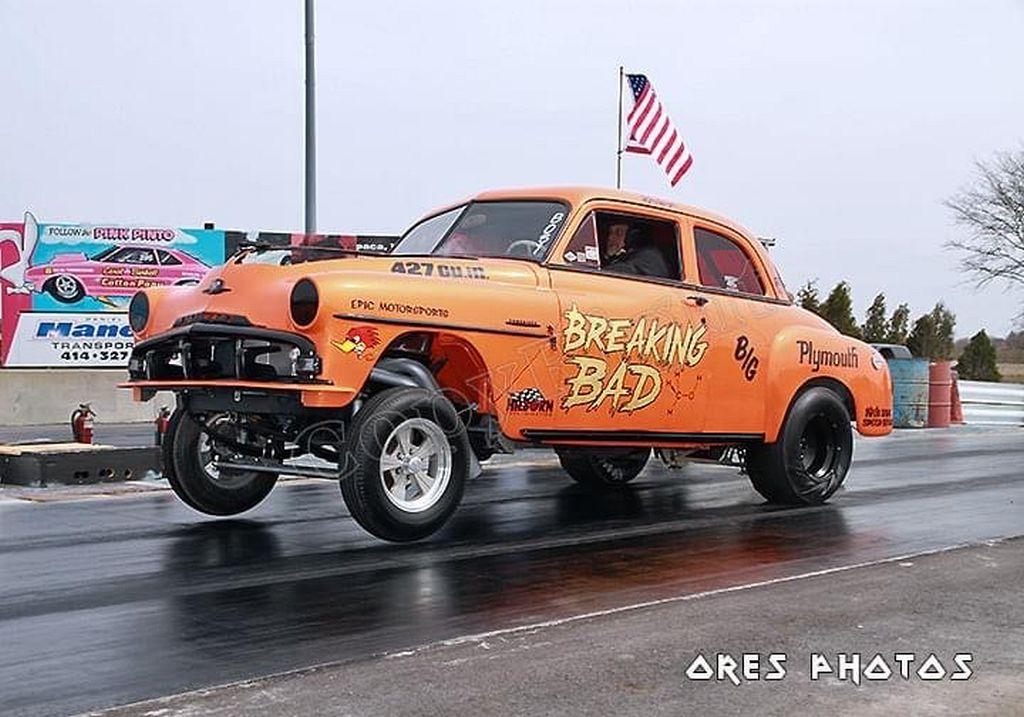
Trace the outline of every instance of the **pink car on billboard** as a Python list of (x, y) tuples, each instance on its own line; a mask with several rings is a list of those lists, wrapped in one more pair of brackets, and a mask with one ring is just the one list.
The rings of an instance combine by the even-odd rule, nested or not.
[(70, 304), (75, 303), (87, 296), (96, 297), (130, 296), (140, 289), (159, 286), (197, 284), (211, 267), (189, 254), (178, 249), (147, 246), (131, 246), (119, 245), (109, 247), (90, 257), (81, 252), (56, 254), (48, 263), (30, 267), (24, 276), (36, 291), (48, 293), (57, 301)]

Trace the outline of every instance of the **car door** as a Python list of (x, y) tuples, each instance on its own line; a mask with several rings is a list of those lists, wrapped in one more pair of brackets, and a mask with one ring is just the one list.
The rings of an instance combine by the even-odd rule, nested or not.
[(771, 345), (772, 318), (780, 310), (779, 302), (769, 295), (769, 278), (755, 253), (750, 251), (749, 240), (728, 228), (703, 219), (692, 219), (684, 229), (687, 281), (702, 299), (702, 313), (710, 335), (705, 382), (709, 393), (704, 431), (710, 434), (753, 436), (763, 432), (765, 389), (768, 355)]
[[(560, 304), (558, 335), (561, 386), (556, 400), (557, 426), (561, 430), (619, 441), (631, 434), (675, 436), (675, 440), (702, 431), (705, 396), (702, 373), (709, 341), (698, 309), (682, 286), (680, 231), (674, 214), (613, 203), (592, 203), (567, 235), (569, 239), (549, 258), (550, 280)], [(611, 220), (622, 220), (649, 230), (675, 276), (667, 277), (619, 275), (608, 271), (613, 262), (603, 255), (603, 234)]]

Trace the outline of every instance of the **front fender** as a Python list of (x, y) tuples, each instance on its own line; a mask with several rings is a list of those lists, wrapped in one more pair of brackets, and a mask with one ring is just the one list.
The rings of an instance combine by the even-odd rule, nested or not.
[(830, 328), (798, 326), (787, 328), (776, 335), (772, 345), (765, 415), (765, 441), (776, 441), (791, 404), (800, 391), (810, 385), (839, 383), (846, 390), (852, 403), (852, 415), (859, 433), (866, 436), (884, 436), (892, 431), (892, 397), (891, 380), (886, 362), (877, 351), (863, 342), (841, 334)]

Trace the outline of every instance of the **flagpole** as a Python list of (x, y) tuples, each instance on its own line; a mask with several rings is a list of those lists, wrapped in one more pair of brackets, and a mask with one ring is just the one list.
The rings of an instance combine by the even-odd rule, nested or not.
[(316, 169), (315, 114), (315, 69), (314, 24), (314, 0), (304, 0), (305, 73), (305, 143), (304, 147), (305, 171), (304, 197), (305, 201), (304, 222), (305, 233), (308, 235), (316, 232)]
[(624, 67), (620, 65), (618, 77), (618, 110), (616, 156), (616, 188), (621, 189), (621, 170), (622, 148), (621, 144), (622, 130), (622, 109), (623, 89)]

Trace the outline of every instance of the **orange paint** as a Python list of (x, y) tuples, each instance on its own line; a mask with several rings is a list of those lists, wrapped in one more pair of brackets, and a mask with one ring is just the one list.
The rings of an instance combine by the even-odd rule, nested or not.
[[(430, 335), (428, 363), (445, 392), (493, 416), (508, 439), (586, 445), (594, 433), (622, 434), (601, 443), (668, 446), (728, 443), (730, 436), (759, 436), (773, 442), (794, 396), (811, 382), (842, 386), (849, 393), (858, 430), (864, 435), (885, 435), (892, 429), (876, 417), (892, 413), (888, 367), (868, 345), (840, 334), (824, 321), (792, 304), (764, 247), (742, 227), (699, 209), (614, 190), (578, 188), (550, 188), (486, 192), (474, 201), (541, 200), (563, 202), (567, 208), (557, 230), (548, 227), (538, 241), (551, 243), (546, 260), (539, 262), (510, 257), (473, 259), (451, 256), (348, 256), (282, 266), (239, 262), (237, 257), (209, 273), (199, 286), (147, 289), (151, 317), (137, 339), (146, 340), (169, 330), (178, 318), (202, 312), (245, 317), (252, 325), (301, 335), (312, 341), (321, 360), (323, 385), (267, 384), (268, 388), (297, 392), (305, 406), (342, 407), (358, 396), (376, 362), (403, 337)], [(583, 237), (594, 212), (655, 222), (672, 244), (663, 248), (681, 259), (678, 281), (608, 274), (583, 265), (596, 257), (569, 244), (579, 231)], [(739, 248), (750, 269), (744, 277), (729, 275), (728, 255), (716, 269), (698, 249), (694, 231), (709, 232)], [(289, 295), (297, 280), (310, 279), (318, 290), (319, 308), (313, 321), (301, 328), (291, 321)], [(202, 381), (179, 379), (126, 385), (176, 390), (202, 385)], [(216, 385), (254, 388), (260, 382), (223, 380)], [(230, 291), (205, 292), (217, 279)], [(755, 297), (729, 286), (764, 291)], [(707, 278), (717, 270), (717, 287)]]

